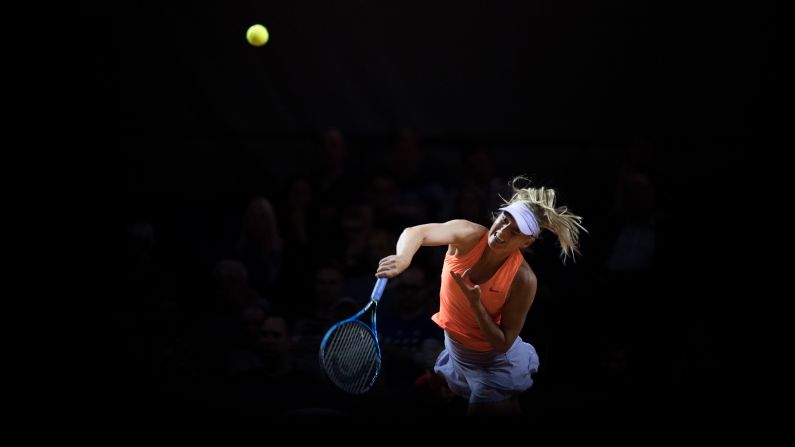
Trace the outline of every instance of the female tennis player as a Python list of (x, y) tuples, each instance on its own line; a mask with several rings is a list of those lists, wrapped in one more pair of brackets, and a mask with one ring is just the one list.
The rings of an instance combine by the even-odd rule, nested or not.
[(532, 374), (538, 370), (539, 359), (533, 346), (522, 341), (519, 335), (536, 293), (538, 279), (520, 252), (536, 242), (544, 230), (554, 234), (559, 242), (562, 261), (578, 252), (578, 241), (582, 218), (572, 213), (564, 206), (556, 206), (556, 191), (548, 188), (517, 187), (526, 178), (518, 177), (512, 180), (513, 196), (501, 208), (490, 228), (465, 220), (452, 220), (445, 223), (431, 223), (405, 228), (396, 244), (396, 253), (380, 260), (376, 277), (394, 278), (408, 268), (417, 250), (422, 246), (448, 246), (442, 269), (442, 280), (440, 292), (440, 311), (431, 317), (445, 332), (445, 348), (437, 358), (434, 371), (444, 377), (453, 392), (469, 400), (468, 415), (497, 414), (521, 414), (517, 395), (533, 386)]

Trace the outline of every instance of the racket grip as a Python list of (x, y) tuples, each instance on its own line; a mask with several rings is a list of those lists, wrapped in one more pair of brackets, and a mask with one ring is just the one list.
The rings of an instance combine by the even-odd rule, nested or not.
[(371, 295), (371, 300), (375, 301), (376, 303), (380, 300), (386, 285), (388, 281), (388, 278), (379, 278), (376, 282), (375, 286)]

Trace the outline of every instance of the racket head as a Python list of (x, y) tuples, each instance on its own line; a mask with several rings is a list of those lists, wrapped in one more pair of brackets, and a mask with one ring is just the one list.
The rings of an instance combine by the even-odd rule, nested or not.
[(322, 340), (319, 353), (321, 366), (327, 377), (337, 386), (344, 391), (353, 394), (361, 394), (369, 390), (380, 373), (381, 365), (381, 352), (376, 335), (370, 327), (357, 319), (349, 319), (336, 324), (330, 328)]

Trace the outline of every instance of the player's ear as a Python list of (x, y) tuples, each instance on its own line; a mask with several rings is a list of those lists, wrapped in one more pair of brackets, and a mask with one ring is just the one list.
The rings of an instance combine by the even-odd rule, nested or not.
[(532, 245), (535, 241), (536, 239), (532, 237), (526, 237), (524, 241), (523, 241), (521, 245), (521, 249), (525, 249)]

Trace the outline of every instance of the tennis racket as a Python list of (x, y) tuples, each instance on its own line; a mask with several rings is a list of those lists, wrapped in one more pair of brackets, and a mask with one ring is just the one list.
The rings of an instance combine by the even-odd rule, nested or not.
[[(328, 378), (338, 387), (344, 391), (353, 394), (362, 394), (369, 390), (374, 383), (381, 370), (381, 353), (376, 330), (376, 314), (377, 306), (388, 280), (387, 278), (379, 278), (376, 282), (369, 303), (361, 310), (353, 316), (334, 324), (326, 333), (321, 342), (319, 356), (322, 368)], [(358, 319), (370, 310), (370, 324)]]

